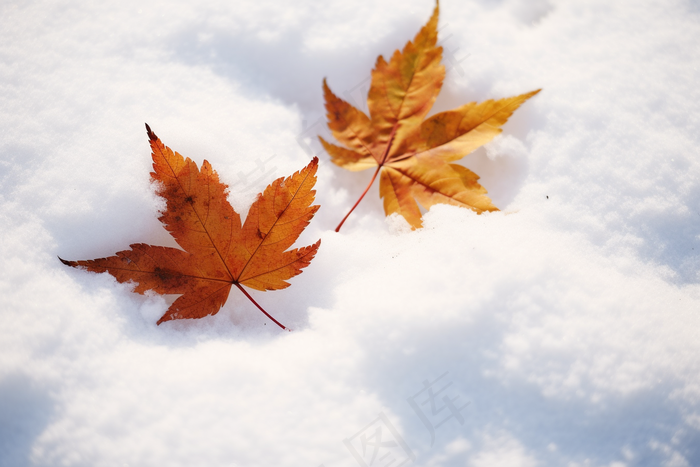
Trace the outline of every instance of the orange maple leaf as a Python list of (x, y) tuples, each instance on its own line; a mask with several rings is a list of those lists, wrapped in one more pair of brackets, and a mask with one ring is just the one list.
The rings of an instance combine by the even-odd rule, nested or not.
[(318, 137), (334, 163), (350, 171), (357, 171), (376, 167), (375, 173), (366, 189), (336, 229), (337, 232), (366, 194), (376, 177), (380, 173), (380, 195), (383, 199), (386, 216), (396, 212), (403, 216), (414, 229), (422, 226), (421, 212), (416, 200), (426, 209), (439, 202), (470, 208), (478, 213), (497, 210), (478, 181), (479, 176), (461, 165), (451, 164), (491, 140), (502, 131), (501, 127), (518, 107), (540, 90), (513, 97), (476, 103), (468, 103), (453, 110), (439, 113), (425, 120), (441, 89), (446, 70), (441, 63), (442, 47), (436, 46), (439, 9), (438, 3), (430, 20), (404, 48), (402, 52), (396, 50), (388, 63), (380, 55), (373, 70), (368, 97), (369, 117), (333, 93), (324, 79), (323, 87), (329, 127), (333, 135), (343, 146), (337, 146)]
[(175, 319), (196, 318), (216, 314), (224, 304), (233, 285), (243, 292), (264, 314), (281, 327), (285, 328), (259, 305), (242, 286), (262, 291), (282, 289), (290, 285), (287, 280), (301, 273), (314, 257), (321, 240), (312, 245), (287, 251), (307, 226), (320, 206), (313, 206), (318, 159), (314, 158), (307, 167), (287, 178), (279, 178), (270, 184), (251, 206), (244, 224), (227, 200), (228, 187), (219, 181), (218, 175), (205, 159), (200, 170), (193, 161), (166, 147), (146, 124), (152, 150), (153, 165), (152, 180), (157, 183), (157, 194), (166, 199), (166, 207), (159, 219), (183, 249), (132, 243), (129, 250), (121, 251), (110, 257), (84, 261), (68, 261), (58, 258), (66, 265), (85, 268), (94, 272), (108, 272), (121, 283), (131, 281), (137, 284), (134, 291), (143, 294), (149, 289), (161, 294), (180, 294), (157, 323)]

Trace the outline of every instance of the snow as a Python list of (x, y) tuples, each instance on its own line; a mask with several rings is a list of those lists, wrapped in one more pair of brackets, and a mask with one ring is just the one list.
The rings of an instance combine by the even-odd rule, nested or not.
[[(331, 165), (314, 138), (324, 134), (321, 83), (325, 76), (333, 90), (361, 107), (374, 59), (402, 46), (428, 18), (434, 5), (425, 0), (295, 2), (257, 1), (94, 2), (40, 1), (0, 4), (0, 451), (2, 466), (354, 466), (358, 465), (483, 466), (700, 466), (700, 110), (700, 6), (692, 1), (524, 0), (441, 2), (440, 36), (449, 73), (434, 111), (544, 88), (512, 116), (501, 137), (462, 160), (481, 177), (500, 212), (481, 215), (450, 206), (436, 206), (425, 215), (425, 228), (410, 232), (402, 219), (384, 216), (376, 185), (338, 234), (332, 230), (369, 181), (371, 173), (350, 173)], [(216, 317), (154, 325), (172, 298), (136, 295), (110, 277), (67, 268), (57, 260), (105, 257), (136, 242), (175, 245), (156, 219), (160, 203), (149, 184), (150, 158), (144, 122), (169, 146), (197, 162), (207, 159), (231, 187), (230, 202), (242, 214), (265, 185), (306, 165), (315, 151), (321, 158), (316, 200), (323, 206), (297, 245), (323, 240), (316, 259), (286, 290), (252, 295), (293, 332), (281, 332), (236, 290)], [(439, 409), (448, 397), (458, 410), (434, 415), (423, 400), (451, 382), (435, 399)]]

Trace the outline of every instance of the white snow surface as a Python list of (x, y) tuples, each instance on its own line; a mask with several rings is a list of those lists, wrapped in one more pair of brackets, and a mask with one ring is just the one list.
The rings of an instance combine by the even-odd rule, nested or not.
[[(466, 0), (441, 2), (440, 33), (448, 73), (433, 113), (467, 103), (544, 89), (515, 113), (498, 138), (461, 161), (479, 174), (500, 212), (480, 215), (452, 206), (436, 206), (424, 215), (425, 228), (411, 232), (402, 218), (385, 218), (376, 184), (339, 233), (332, 231), (371, 178), (371, 171), (353, 174), (332, 165), (314, 138), (325, 134), (321, 84), (325, 76), (334, 91), (362, 108), (373, 62), (403, 46), (427, 20), (434, 6), (429, 0), (290, 2), (263, 0), (137, 1), (32, 0), (0, 4), (0, 466), (410, 466), (700, 466), (700, 19), (700, 3), (688, 0)], [(57, 260), (106, 257), (135, 243), (176, 246), (156, 218), (161, 204), (149, 183), (150, 157), (144, 122), (168, 145), (199, 164), (206, 158), (231, 187), (229, 201), (242, 214), (268, 182), (302, 168), (316, 152), (321, 160), (316, 196), (321, 209), (296, 246), (323, 240), (317, 256), (288, 289), (251, 295), (292, 331), (283, 333), (235, 289), (217, 316), (156, 324), (173, 297), (139, 296), (113, 278), (66, 267)]]

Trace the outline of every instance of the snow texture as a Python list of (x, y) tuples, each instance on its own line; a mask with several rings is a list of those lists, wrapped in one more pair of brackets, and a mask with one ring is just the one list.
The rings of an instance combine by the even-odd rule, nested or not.
[[(401, 218), (385, 218), (376, 185), (338, 234), (332, 231), (372, 175), (347, 172), (332, 165), (314, 138), (325, 130), (320, 82), (325, 76), (334, 91), (362, 108), (375, 58), (401, 48), (427, 20), (434, 6), (429, 0), (286, 2), (265, 0), (135, 1), (38, 0), (0, 4), (0, 466), (226, 466), (333, 467), (418, 465), (427, 467), (570, 466), (700, 466), (700, 5), (692, 0), (467, 0), (443, 0), (439, 32), (448, 74), (434, 111), (544, 88), (511, 117), (501, 137), (462, 160), (479, 175), (501, 212), (480, 215), (452, 206), (437, 206), (425, 214), (425, 228), (411, 232)], [(149, 183), (150, 157), (144, 121), (171, 147), (200, 163), (207, 158), (230, 188), (230, 201), (242, 214), (265, 185), (306, 165), (315, 152), (321, 157), (317, 201), (323, 206), (297, 245), (323, 239), (317, 258), (286, 290), (252, 295), (293, 332), (281, 332), (236, 290), (215, 317), (154, 325), (173, 297), (139, 296), (110, 277), (64, 267), (56, 258), (85, 259), (107, 256), (136, 242), (175, 245), (156, 219), (161, 203)]]

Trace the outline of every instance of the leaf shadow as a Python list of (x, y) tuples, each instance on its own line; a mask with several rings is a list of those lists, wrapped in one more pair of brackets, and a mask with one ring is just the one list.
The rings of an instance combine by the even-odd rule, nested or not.
[[(627, 395), (606, 394), (599, 402), (586, 397), (546, 397), (538, 386), (518, 378), (504, 379), (494, 375), (499, 347), (505, 336), (504, 325), (493, 315), (483, 314), (471, 322), (452, 323), (446, 327), (425, 323), (420, 332), (405, 332), (414, 340), (388, 343), (383, 337), (392, 331), (376, 329), (367, 333), (373, 337), (364, 342), (365, 358), (354, 377), (364, 391), (377, 397), (406, 442), (418, 455), (418, 465), (430, 465), (428, 458), (444, 459), (437, 465), (465, 465), (465, 456), (472, 456), (485, 447), (485, 437), (506, 433), (524, 446), (526, 451), (544, 465), (562, 465), (575, 459), (587, 465), (611, 465), (616, 462), (626, 462), (625, 449), (634, 451), (634, 462), (624, 465), (647, 466), (661, 465), (670, 458), (668, 452), (658, 446), (673, 446), (692, 466), (700, 463), (700, 431), (690, 429), (685, 422), (687, 407), (668, 398), (675, 388), (671, 380)], [(434, 444), (428, 426), (407, 401), (446, 372), (441, 384), (452, 383), (452, 388), (436, 397), (437, 407), (443, 414), (429, 423), (434, 431)], [(440, 399), (446, 396), (461, 396), (457, 405), (468, 404), (463, 411), (464, 423), (460, 424), (455, 417), (437, 428), (433, 422), (449, 413)], [(453, 442), (467, 440), (470, 449), (449, 461), (444, 460), (453, 449)], [(430, 405), (419, 407), (430, 421)], [(424, 392), (417, 402), (430, 399)], [(377, 414), (367, 413), (367, 423)], [(434, 385), (433, 392), (442, 386)], [(657, 440), (658, 447), (650, 440)]]
[[(413, 36), (409, 24), (400, 24), (368, 46), (346, 53), (317, 51), (310, 52), (304, 43), (304, 31), (299, 29), (288, 30), (274, 41), (264, 41), (242, 32), (221, 31), (201, 22), (181, 31), (170, 39), (172, 58), (192, 66), (204, 67), (244, 88), (247, 95), (264, 100), (272, 97), (297, 108), (302, 116), (302, 130), (298, 138), (299, 144), (306, 152), (323, 158), (325, 154), (315, 140), (318, 133), (328, 139), (323, 105), (321, 83), (324, 77), (329, 77), (329, 82), (335, 93), (366, 112), (366, 100), (371, 70), (378, 55), (387, 56)], [(513, 157), (506, 153), (497, 158), (487, 157), (485, 150), (478, 150), (458, 162), (475, 171), (499, 209), (508, 206), (519, 192), (527, 176), (528, 166), (527, 157)], [(348, 209), (365, 186), (372, 174), (367, 174), (367, 181), (357, 174), (334, 170), (332, 193), (348, 192)], [(503, 131), (523, 141), (531, 129), (533, 120), (542, 125), (542, 119), (526, 104), (511, 117)], [(455, 90), (455, 86), (444, 86), (431, 114), (456, 107), (479, 98), (465, 95), (465, 90)], [(370, 194), (359, 207), (356, 215), (364, 211), (383, 213), (380, 200)], [(335, 217), (324, 212), (316, 220), (329, 229)]]
[(48, 424), (55, 409), (50, 396), (45, 390), (41, 389), (27, 376), (17, 373), (13, 373), (3, 377), (0, 381), (0, 465), (15, 466), (20, 467), (34, 465), (31, 458), (33, 443), (44, 430)]

